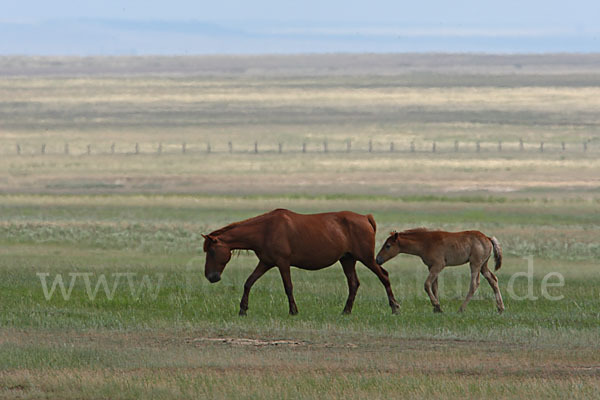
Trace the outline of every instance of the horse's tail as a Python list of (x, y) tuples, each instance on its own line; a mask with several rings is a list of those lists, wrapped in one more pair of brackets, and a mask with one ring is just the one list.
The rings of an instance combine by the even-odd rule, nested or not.
[(376, 232), (376, 223), (372, 214), (368, 214), (366, 215), (369, 222), (373, 228), (374, 232)]
[(495, 271), (500, 269), (502, 264), (502, 249), (499, 242), (498, 241), (495, 237), (488, 237), (492, 244), (495, 262)]

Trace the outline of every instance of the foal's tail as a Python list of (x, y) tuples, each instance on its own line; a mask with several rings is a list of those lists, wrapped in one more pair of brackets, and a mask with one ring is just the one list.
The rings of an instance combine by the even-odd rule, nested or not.
[(495, 263), (495, 271), (500, 269), (502, 264), (502, 249), (499, 242), (498, 241), (495, 237), (492, 237), (488, 239), (491, 241), (493, 248)]
[(376, 232), (376, 223), (372, 214), (368, 214), (366, 215), (369, 222), (373, 228), (374, 232)]

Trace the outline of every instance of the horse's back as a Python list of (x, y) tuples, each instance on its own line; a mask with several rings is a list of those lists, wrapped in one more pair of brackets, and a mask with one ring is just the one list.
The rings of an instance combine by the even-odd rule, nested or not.
[(483, 250), (491, 251), (492, 247), (492, 245), (490, 239), (486, 235), (479, 231), (475, 230), (471, 231), (465, 231), (465, 234), (469, 235), (472, 243), (473, 243), (473, 246), (481, 246)]
[(314, 214), (298, 214), (290, 211), (284, 214), (288, 221), (290, 233), (296, 233), (301, 232), (301, 237), (307, 237), (306, 233), (310, 233), (310, 237), (316, 241), (320, 241), (325, 237), (335, 239), (343, 243), (359, 237), (372, 236), (374, 237), (375, 229), (367, 216), (348, 211), (333, 212)]
[(421, 242), (425, 244), (426, 248), (423, 259), (426, 264), (431, 263), (442, 263), (449, 266), (461, 265), (484, 253), (489, 254), (489, 249), (491, 249), (491, 244), (485, 235), (478, 231), (472, 231), (450, 232), (435, 230), (429, 230), (420, 228), (408, 231), (419, 238)]
[(273, 217), (270, 230), (273, 237), (269, 242), (276, 243), (286, 251), (290, 253), (292, 264), (300, 267), (321, 268), (332, 264), (348, 253), (361, 253), (360, 256), (370, 248), (372, 254), (374, 247), (375, 229), (367, 216), (348, 211), (332, 212), (316, 214), (300, 214), (284, 209), (273, 210)]
[(451, 233), (448, 236), (450, 246), (447, 247), (456, 253), (454, 263), (448, 263), (448, 265), (459, 265), (468, 261), (477, 262), (487, 257), (491, 252), (492, 247), (488, 237), (481, 232), (476, 230), (472, 230), (470, 231), (466, 231)]
[(362, 230), (374, 233), (376, 228), (375, 221), (371, 215), (363, 215), (348, 211), (331, 212), (314, 214), (301, 214), (285, 209), (278, 209), (271, 212), (278, 218), (285, 219), (291, 228), (316, 230), (321, 231), (325, 234), (329, 234), (333, 230), (341, 229), (346, 231), (355, 230)]

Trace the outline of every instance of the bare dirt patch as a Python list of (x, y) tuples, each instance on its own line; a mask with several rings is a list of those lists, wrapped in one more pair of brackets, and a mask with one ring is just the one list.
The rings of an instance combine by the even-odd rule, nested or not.
[(316, 344), (301, 340), (285, 339), (274, 339), (276, 340), (246, 338), (224, 337), (213, 338), (207, 337), (201, 337), (199, 338), (187, 339), (186, 342), (194, 345), (199, 348), (205, 344), (221, 344), (237, 346), (251, 346), (255, 347), (276, 346), (282, 346), (297, 347), (301, 346), (308, 347), (306, 346), (317, 347), (334, 347), (355, 348), (359, 346), (353, 343), (338, 344), (324, 343)]

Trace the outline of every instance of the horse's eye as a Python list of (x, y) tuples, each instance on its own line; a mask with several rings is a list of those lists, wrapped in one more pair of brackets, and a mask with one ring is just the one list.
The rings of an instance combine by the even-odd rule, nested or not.
[(386, 249), (388, 249), (392, 246), (390, 244), (386, 244)]

